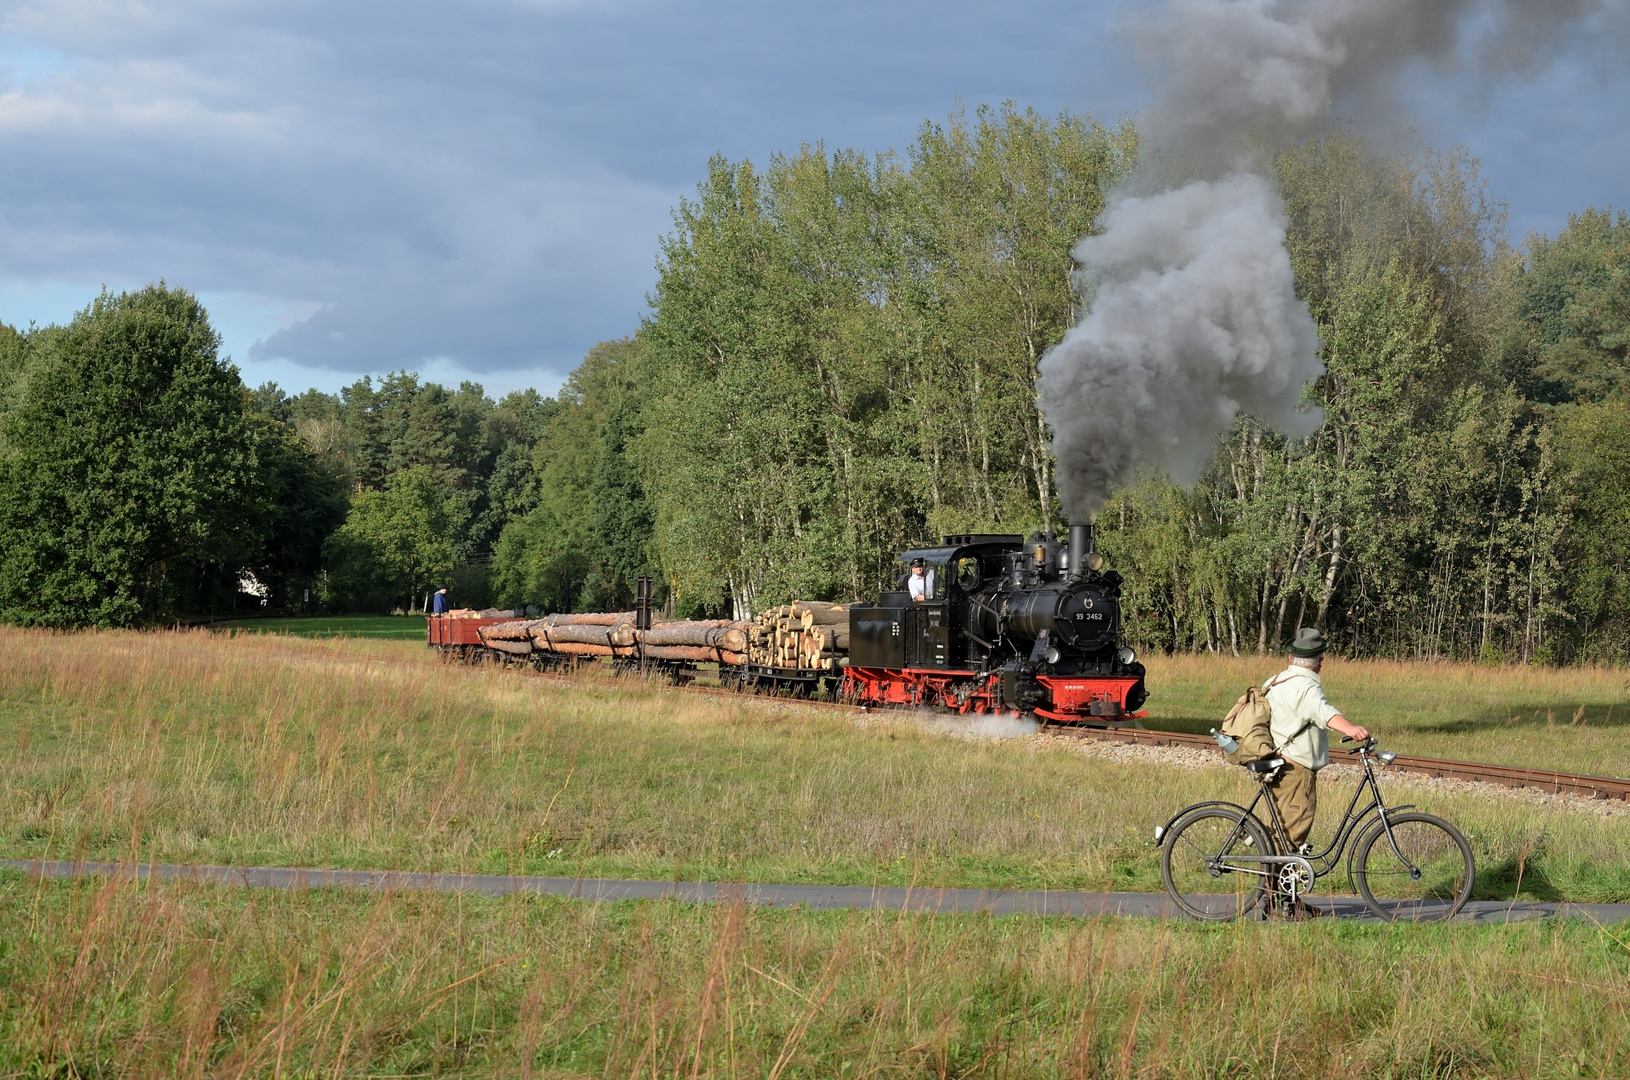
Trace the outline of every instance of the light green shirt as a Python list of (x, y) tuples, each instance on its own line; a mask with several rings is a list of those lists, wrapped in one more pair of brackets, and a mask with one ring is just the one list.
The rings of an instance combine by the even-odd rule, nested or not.
[(1309, 669), (1292, 665), (1268, 682), (1266, 697), (1271, 709), (1271, 733), (1280, 755), (1291, 761), (1316, 771), (1329, 764), (1327, 727), (1331, 718), (1341, 714), (1324, 696), (1320, 675)]

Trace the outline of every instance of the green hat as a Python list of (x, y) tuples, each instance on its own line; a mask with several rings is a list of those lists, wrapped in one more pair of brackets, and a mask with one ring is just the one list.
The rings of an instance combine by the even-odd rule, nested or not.
[(1299, 629), (1294, 639), (1288, 646), (1289, 653), (1293, 656), (1307, 658), (1318, 657), (1328, 649), (1329, 644), (1317, 628), (1304, 627)]

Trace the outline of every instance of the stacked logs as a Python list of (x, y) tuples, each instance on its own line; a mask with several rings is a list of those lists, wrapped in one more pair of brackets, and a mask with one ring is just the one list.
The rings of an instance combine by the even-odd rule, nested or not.
[(726, 620), (679, 621), (655, 623), (649, 631), (636, 631), (634, 612), (558, 614), (539, 619), (505, 621), (480, 628), (477, 633), (488, 647), (513, 655), (526, 656), (535, 651), (564, 655), (633, 658), (644, 657), (659, 660), (712, 661), (740, 666), (746, 659), (749, 623)]
[(849, 647), (848, 608), (843, 605), (817, 601), (796, 601), (760, 613), (751, 626), (748, 653), (752, 663), (763, 666), (807, 670), (836, 670)]
[(542, 651), (565, 655), (590, 656), (637, 656), (634, 612), (606, 613), (559, 614), (531, 621), (528, 632), (535, 647)]
[(512, 655), (523, 656), (529, 655), (534, 649), (528, 632), (530, 620), (514, 620), (490, 624), (478, 628), (477, 633), (482, 642), (489, 648)]
[(619, 613), (589, 613), (553, 615), (538, 619), (524, 619), (495, 623), (479, 628), (478, 635), (488, 647), (514, 655), (525, 656), (536, 650), (565, 654), (599, 656), (628, 655), (634, 651), (633, 612)]
[(646, 657), (654, 659), (700, 661), (713, 661), (738, 666), (746, 662), (750, 624), (731, 620), (695, 620), (656, 623), (641, 636)]

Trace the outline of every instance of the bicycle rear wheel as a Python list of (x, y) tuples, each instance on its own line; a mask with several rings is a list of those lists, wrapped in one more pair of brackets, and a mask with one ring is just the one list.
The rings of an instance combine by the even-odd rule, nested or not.
[(1469, 843), (1452, 824), (1424, 812), (1393, 815), (1384, 826), (1379, 820), (1360, 840), (1354, 854), (1354, 884), (1372, 911), (1385, 920), (1427, 922), (1451, 919), (1470, 898), (1476, 869)]
[(1169, 896), (1180, 909), (1193, 918), (1214, 921), (1230, 921), (1257, 908), (1268, 883), (1269, 864), (1249, 862), (1234, 857), (1272, 854), (1272, 847), (1264, 830), (1255, 818), (1241, 810), (1220, 806), (1201, 807), (1181, 817), (1165, 837), (1161, 858), (1162, 876)]

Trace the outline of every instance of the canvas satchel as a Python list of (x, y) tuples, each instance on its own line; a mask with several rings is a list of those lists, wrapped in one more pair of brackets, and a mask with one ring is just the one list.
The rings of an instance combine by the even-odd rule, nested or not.
[[(1272, 756), (1281, 748), (1274, 743), (1271, 729), (1272, 711), (1266, 696), (1267, 690), (1277, 684), (1277, 679), (1262, 687), (1252, 686), (1241, 696), (1223, 720), (1220, 731), (1238, 742), (1235, 751), (1223, 755), (1230, 764), (1242, 764)], [(1295, 741), (1309, 725), (1305, 725), (1285, 743)]]
[(1225, 754), (1225, 759), (1231, 764), (1240, 764), (1261, 759), (1272, 754), (1275, 748), (1271, 732), (1271, 708), (1266, 698), (1265, 688), (1249, 687), (1223, 719), (1220, 730), (1238, 743), (1235, 750)]

